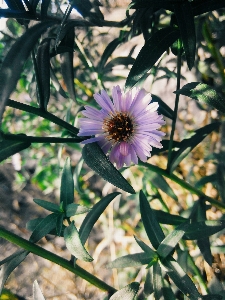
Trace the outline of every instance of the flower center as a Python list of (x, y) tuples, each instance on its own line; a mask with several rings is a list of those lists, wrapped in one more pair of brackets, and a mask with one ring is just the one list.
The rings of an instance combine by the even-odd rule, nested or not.
[(134, 126), (131, 118), (125, 113), (117, 113), (116, 115), (112, 115), (112, 116), (109, 120), (108, 118), (104, 120), (103, 125), (103, 130), (107, 133), (108, 133), (107, 139), (117, 141), (115, 142), (128, 141), (129, 139), (132, 135), (134, 131)]

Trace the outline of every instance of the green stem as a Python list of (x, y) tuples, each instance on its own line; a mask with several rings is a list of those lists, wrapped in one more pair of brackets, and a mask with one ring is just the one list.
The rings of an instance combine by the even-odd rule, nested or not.
[(22, 135), (6, 134), (2, 133), (3, 139), (6, 140), (12, 140), (24, 142), (37, 143), (79, 143), (84, 139), (76, 138), (69, 138), (51, 137), (38, 137)]
[[(178, 110), (179, 100), (179, 94), (176, 94), (175, 101), (174, 113), (172, 122), (172, 126), (170, 138), (169, 145), (167, 169), (169, 170), (172, 156), (173, 141), (176, 124)], [(181, 42), (179, 38), (178, 40), (178, 46), (177, 65), (177, 83), (176, 90), (179, 90), (180, 88), (181, 67)]]
[(168, 170), (165, 170), (153, 165), (148, 163), (144, 163), (140, 161), (139, 164), (140, 165), (146, 167), (150, 170), (156, 173), (166, 177), (170, 179), (178, 184), (193, 194), (195, 194), (203, 198), (209, 202), (216, 207), (220, 209), (225, 209), (225, 204), (210, 197), (206, 195), (202, 192), (185, 181), (181, 179), (175, 175), (174, 174), (170, 174)]
[(66, 122), (52, 114), (46, 111), (41, 110), (41, 109), (30, 106), (13, 100), (8, 99), (7, 104), (7, 106), (31, 113), (35, 115), (39, 116), (48, 120), (54, 123), (55, 124), (60, 126), (66, 129), (71, 133), (75, 135), (79, 132), (78, 128), (75, 127)]
[(84, 279), (98, 288), (111, 294), (115, 293), (117, 289), (115, 289), (96, 277), (77, 265), (74, 268), (69, 261), (51, 252), (44, 249), (37, 245), (33, 244), (33, 243), (22, 238), (12, 233), (1, 227), (0, 228), (0, 237), (1, 237), (18, 246), (41, 257), (42, 257), (59, 265)]

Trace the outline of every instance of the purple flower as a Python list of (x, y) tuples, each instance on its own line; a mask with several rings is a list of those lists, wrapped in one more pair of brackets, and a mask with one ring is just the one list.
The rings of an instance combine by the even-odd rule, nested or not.
[(157, 113), (158, 103), (150, 103), (151, 99), (151, 94), (147, 93), (144, 89), (134, 88), (130, 91), (126, 93), (122, 93), (120, 87), (116, 86), (112, 90), (113, 103), (104, 89), (100, 93), (94, 94), (94, 98), (101, 108), (101, 110), (85, 105), (85, 110), (81, 112), (86, 118), (79, 118), (80, 130), (78, 136), (96, 136), (81, 142), (84, 144), (97, 142), (105, 154), (109, 154), (109, 160), (116, 165), (118, 169), (124, 166), (125, 163), (129, 167), (132, 162), (137, 165), (139, 159), (145, 163), (153, 147), (162, 148), (161, 142), (162, 138), (165, 134), (158, 130), (165, 122), (162, 117)]

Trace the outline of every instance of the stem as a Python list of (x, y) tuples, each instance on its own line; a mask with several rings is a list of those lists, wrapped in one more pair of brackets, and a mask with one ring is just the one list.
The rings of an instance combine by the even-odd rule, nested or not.
[(115, 289), (96, 277), (77, 265), (74, 268), (69, 261), (51, 252), (44, 249), (37, 245), (33, 244), (33, 243), (22, 238), (12, 233), (1, 227), (0, 228), (0, 237), (1, 237), (16, 245), (37, 255), (55, 263), (59, 265), (73, 273), (79, 276), (100, 289), (107, 292), (111, 294), (115, 293), (116, 291)]
[(148, 163), (144, 163), (140, 161), (139, 164), (140, 165), (146, 167), (152, 171), (156, 173), (166, 177), (170, 179), (178, 184), (193, 194), (195, 194), (203, 198), (209, 202), (217, 208), (225, 210), (225, 204), (210, 197), (206, 195), (202, 192), (188, 183), (181, 179), (175, 175), (174, 174), (170, 174), (168, 170), (165, 170), (163, 169)]
[(70, 138), (52, 137), (38, 137), (22, 135), (6, 134), (2, 133), (4, 141), (5, 140), (12, 140), (24, 142), (26, 141), (32, 143), (79, 143), (84, 139), (76, 138)]
[[(174, 113), (172, 123), (171, 136), (170, 134), (169, 148), (168, 157), (167, 170), (169, 170), (172, 156), (172, 151), (174, 134), (176, 125), (177, 116), (179, 101), (179, 94), (176, 94), (175, 101)], [(178, 46), (177, 65), (177, 83), (176, 90), (179, 90), (180, 88), (181, 67), (181, 42), (179, 38), (178, 40)]]
[(75, 127), (66, 122), (52, 114), (46, 111), (41, 110), (41, 109), (30, 106), (13, 100), (8, 99), (7, 104), (7, 106), (18, 109), (24, 111), (28, 112), (46, 119), (54, 123), (55, 124), (60, 126), (66, 129), (70, 132), (76, 136), (79, 130)]

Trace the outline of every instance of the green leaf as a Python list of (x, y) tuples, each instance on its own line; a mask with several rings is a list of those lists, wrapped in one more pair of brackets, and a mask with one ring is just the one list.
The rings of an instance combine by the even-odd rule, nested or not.
[(46, 110), (49, 101), (50, 93), (50, 45), (51, 39), (44, 39), (42, 43), (38, 46), (37, 53), (36, 61), (37, 61), (38, 78), (37, 79), (39, 83), (40, 90), (38, 91), (40, 92), (39, 99), (40, 103), (39, 104), (40, 108)]
[(219, 194), (224, 204), (225, 202), (225, 165), (223, 161), (219, 161), (217, 165), (216, 173), (217, 185), (217, 189), (218, 187)]
[(57, 205), (53, 203), (43, 200), (39, 199), (33, 199), (34, 202), (40, 206), (52, 212), (60, 213), (58, 212), (60, 212), (60, 208), (59, 205)]
[(119, 188), (129, 193), (134, 194), (135, 194), (135, 192), (133, 188), (121, 174), (113, 165), (105, 155), (98, 144), (96, 143), (89, 143), (91, 144), (86, 144), (83, 149), (82, 154), (84, 160), (88, 166), (92, 169), (104, 179)]
[(139, 290), (139, 285), (141, 285), (137, 282), (132, 282), (132, 283), (126, 286), (112, 295), (109, 299), (110, 300), (122, 300), (120, 299), (127, 300), (134, 300)]
[(154, 251), (146, 244), (141, 240), (139, 239), (135, 236), (134, 235), (135, 240), (142, 250), (150, 256), (155, 256), (155, 255), (157, 256), (156, 252)]
[(121, 193), (115, 192), (108, 195), (103, 198), (97, 203), (93, 206), (92, 210), (87, 214), (81, 225), (79, 232), (81, 241), (82, 241), (82, 244), (86, 244), (85, 243), (94, 225), (106, 208), (113, 199)]
[(223, 296), (214, 294), (215, 295), (206, 295), (202, 296), (202, 300), (222, 300), (225, 298)]
[(42, 1), (41, 4), (41, 19), (44, 20), (46, 18), (48, 10), (51, 0), (44, 0), (46, 1)]
[(170, 167), (170, 172), (173, 172), (177, 166), (193, 149), (209, 134), (213, 131), (218, 129), (220, 127), (221, 123), (220, 122), (216, 122), (207, 125), (195, 131), (193, 135), (189, 138), (182, 140), (179, 145), (179, 150), (177, 151), (172, 151), (171, 163), (170, 164), (169, 169)]
[(74, 224), (74, 222), (72, 222), (64, 231), (64, 237), (67, 249), (69, 250), (71, 254), (75, 256), (77, 258), (87, 262), (93, 261), (93, 259), (88, 253), (84, 247), (82, 243), (78, 232)]
[(164, 258), (170, 254), (175, 248), (178, 243), (185, 233), (185, 228), (189, 226), (189, 224), (185, 223), (178, 226), (178, 227), (166, 236), (157, 249), (157, 250), (158, 255)]
[(164, 300), (164, 298), (162, 292), (163, 284), (163, 280), (161, 272), (161, 269), (159, 263), (153, 265), (153, 284), (155, 300)]
[(0, 162), (13, 155), (14, 154), (19, 152), (29, 147), (30, 147), (31, 143), (27, 142), (16, 141), (10, 140), (2, 140), (4, 141), (0, 142)]
[(42, 33), (46, 31), (47, 28), (53, 25), (56, 21), (48, 21), (42, 22), (37, 24), (32, 27), (27, 29), (25, 33), (19, 38), (17, 40), (13, 45), (6, 56), (2, 64), (0, 71), (0, 124), (5, 107), (6, 103), (10, 95), (16, 87), (17, 82), (20, 76), (23, 66), (35, 44)]
[(135, 267), (140, 267), (143, 265), (148, 264), (153, 258), (154, 260), (154, 256), (151, 257), (148, 253), (144, 252), (139, 253), (131, 254), (130, 254), (116, 259), (108, 264), (107, 263), (107, 268), (111, 268), (110, 269), (114, 268), (118, 268)]
[(164, 238), (165, 237), (163, 232), (156, 218), (154, 211), (152, 210), (146, 197), (142, 191), (140, 191), (140, 209), (142, 221), (149, 239), (154, 248), (157, 249), (160, 244)]
[(108, 72), (112, 71), (112, 69), (114, 66), (123, 65), (127, 66), (129, 65), (133, 65), (135, 61), (135, 59), (131, 57), (127, 56), (129, 57), (118, 57), (113, 59), (109, 62), (106, 65), (103, 70), (103, 72), (104, 74)]
[(163, 224), (174, 225), (179, 225), (187, 221), (187, 219), (178, 215), (174, 215), (160, 210), (153, 210), (157, 219), (159, 223)]
[(207, 12), (211, 12), (211, 11), (219, 9), (225, 7), (225, 5), (224, 0), (207, 0), (201, 1), (203, 0), (197, 0), (199, 1), (194, 1), (190, 4), (192, 4), (193, 12), (194, 15), (198, 15), (203, 14)]
[(183, 270), (180, 266), (172, 257), (168, 257), (161, 261), (161, 262), (166, 269), (166, 272), (173, 281), (176, 286), (177, 286), (179, 290), (191, 300), (197, 300), (201, 299), (201, 296), (195, 286), (191, 279), (189, 277)]
[(157, 173), (150, 171), (151, 172), (147, 172), (146, 176), (147, 176), (149, 182), (150, 182), (156, 187), (164, 192), (169, 196), (176, 201), (178, 201), (178, 199), (177, 197), (170, 186), (164, 178), (163, 176)]
[(151, 102), (158, 102), (159, 106), (158, 110), (159, 114), (161, 114), (168, 118), (173, 119), (174, 112), (173, 111), (162, 99), (157, 96), (153, 94), (150, 95), (152, 95), (152, 99)]
[(68, 205), (67, 206), (66, 211), (66, 215), (67, 217), (71, 217), (76, 215), (86, 213), (92, 210), (90, 209), (92, 208), (87, 208), (89, 207), (79, 205), (79, 204), (72, 203)]
[(63, 227), (64, 214), (62, 213), (60, 214), (58, 214), (56, 222), (56, 230), (57, 236), (61, 236)]
[(158, 31), (151, 37), (147, 40), (145, 44), (142, 48), (138, 55), (134, 64), (127, 78), (125, 86), (127, 90), (128, 89), (132, 88), (138, 81), (142, 79), (145, 75), (153, 66), (161, 56), (179, 37), (179, 30), (171, 27), (167, 27)]
[(164, 298), (164, 299), (175, 300), (176, 300), (176, 298), (171, 287), (171, 285), (164, 277), (163, 282), (163, 286), (162, 291)]
[(74, 201), (74, 184), (72, 172), (69, 158), (67, 158), (62, 172), (61, 184), (60, 191), (60, 202), (63, 203), (63, 208), (65, 212), (66, 210), (67, 205), (73, 203)]
[(184, 49), (189, 70), (191, 70), (194, 64), (195, 59), (196, 45), (196, 37), (194, 20), (194, 16), (192, 10), (191, 3), (187, 1), (183, 1), (180, 3), (178, 2), (174, 4), (174, 10), (178, 24), (180, 31)]
[(219, 94), (212, 88), (209, 85), (198, 82), (193, 82), (185, 85), (180, 89), (174, 92), (176, 94), (181, 94), (189, 97), (211, 106), (224, 113), (225, 113), (225, 102), (223, 98), (221, 98)]
[(45, 299), (39, 286), (37, 280), (35, 280), (33, 284), (33, 299), (36, 300), (45, 300)]
[(39, 240), (45, 236), (52, 230), (56, 227), (56, 222), (59, 214), (53, 213), (46, 217), (39, 223), (38, 224), (35, 228), (30, 237), (29, 241), (30, 241), (34, 243), (38, 242)]
[(2, 264), (0, 271), (0, 295), (7, 279), (11, 273), (26, 257), (29, 253), (29, 252), (24, 250), (20, 250), (8, 257), (7, 258), (4, 263), (5, 264)]
[(81, 194), (82, 192), (83, 194), (83, 191), (81, 185), (79, 181), (79, 177), (83, 166), (84, 160), (81, 158), (78, 162), (75, 168), (74, 173), (74, 187), (76, 191), (77, 189), (77, 192)]
[(101, 57), (100, 61), (98, 65), (98, 71), (101, 72), (103, 71), (103, 67), (104, 67), (108, 59), (111, 55), (113, 52), (121, 42), (121, 39), (119, 38), (117, 38), (115, 39), (108, 44), (103, 53)]
[(154, 290), (153, 289), (153, 266), (147, 270), (146, 279), (145, 278), (144, 288), (144, 292), (145, 296), (148, 296), (152, 294)]
[(205, 238), (214, 234), (220, 231), (225, 228), (225, 220), (215, 221), (209, 220), (211, 221), (192, 222), (194, 223), (189, 224), (189, 225), (185, 230), (185, 234), (183, 237), (183, 239), (191, 240), (200, 239), (204, 237)]

